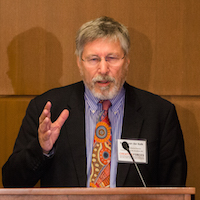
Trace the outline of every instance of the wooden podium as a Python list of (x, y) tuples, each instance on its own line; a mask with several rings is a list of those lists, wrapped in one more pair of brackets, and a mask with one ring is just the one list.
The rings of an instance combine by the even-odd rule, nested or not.
[(94, 200), (99, 200), (97, 199), (104, 200), (132, 200), (130, 199), (139, 200), (191, 200), (191, 198), (195, 193), (195, 188), (186, 187), (182, 188), (150, 188), (99, 188), (95, 189), (91, 188), (45, 188), (11, 189), (3, 189), (5, 188), (0, 189), (0, 200)]

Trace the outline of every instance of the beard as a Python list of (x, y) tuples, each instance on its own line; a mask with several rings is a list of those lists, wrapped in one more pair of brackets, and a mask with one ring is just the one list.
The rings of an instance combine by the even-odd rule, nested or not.
[[(81, 74), (81, 75), (83, 79), (85, 85), (87, 86), (94, 96), (95, 97), (101, 100), (109, 100), (114, 98), (119, 92), (123, 86), (124, 83), (126, 78), (127, 73), (127, 69), (124, 69), (120, 79), (118, 80), (117, 80), (113, 77), (111, 77), (107, 75), (99, 75), (94, 78), (93, 78), (91, 82), (87, 82), (83, 73), (82, 71)], [(110, 82), (111, 83), (107, 86), (103, 87), (99, 87), (97, 83), (97, 82), (101, 82), (100, 81)]]
[[(95, 97), (102, 100), (106, 100), (114, 98), (118, 93), (121, 88), (116, 82), (115, 78), (111, 77), (107, 75), (106, 76), (102, 75), (98, 75), (97, 77), (93, 78), (91, 83), (89, 87), (89, 88), (94, 96)], [(95, 86), (97, 82), (101, 82), (99, 81), (107, 82), (107, 81), (111, 83), (108, 86), (102, 87)]]

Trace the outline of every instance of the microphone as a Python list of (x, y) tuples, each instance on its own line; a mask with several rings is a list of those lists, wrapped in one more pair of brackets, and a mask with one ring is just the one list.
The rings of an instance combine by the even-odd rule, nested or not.
[(134, 164), (139, 175), (144, 187), (146, 187), (146, 185), (143, 178), (141, 173), (136, 162), (135, 161), (131, 153), (130, 152), (128, 143), (124, 141), (122, 144), (122, 146), (129, 154)]

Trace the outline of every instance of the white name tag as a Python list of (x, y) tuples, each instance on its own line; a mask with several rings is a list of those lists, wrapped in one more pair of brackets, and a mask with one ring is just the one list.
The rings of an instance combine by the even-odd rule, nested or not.
[(123, 142), (127, 142), (129, 146), (129, 150), (133, 157), (135, 162), (138, 163), (143, 163), (147, 164), (148, 163), (147, 152), (147, 141), (145, 140), (136, 139), (132, 140), (122, 139), (118, 139), (118, 162), (133, 162), (127, 150), (124, 149), (122, 145)]

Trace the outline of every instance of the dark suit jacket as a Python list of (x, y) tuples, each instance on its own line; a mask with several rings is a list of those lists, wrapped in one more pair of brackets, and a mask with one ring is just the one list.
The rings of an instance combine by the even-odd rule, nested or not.
[[(42, 187), (86, 187), (86, 150), (85, 129), (84, 98), (84, 88), (83, 81), (75, 84), (61, 88), (51, 90), (32, 100), (29, 105), (18, 136), (15, 145), (13, 153), (6, 163), (3, 167), (3, 183), (5, 187), (33, 187), (40, 179)], [(174, 105), (156, 95), (135, 88), (125, 83), (124, 87), (126, 91), (125, 102), (125, 108), (123, 125), (122, 138), (142, 138), (147, 139), (148, 151), (148, 164), (138, 164), (147, 186), (184, 186), (186, 178), (186, 160), (182, 133), (176, 113)], [(59, 115), (64, 108), (69, 109), (70, 115), (61, 129), (60, 135), (54, 147), (54, 155), (48, 158), (42, 154), (42, 150), (39, 144), (37, 135), (38, 123), (38, 119), (47, 101), (52, 101), (52, 121), (56, 120)], [(117, 174), (117, 186), (121, 187), (142, 186), (142, 183), (133, 164), (128, 163), (119, 163)]]

